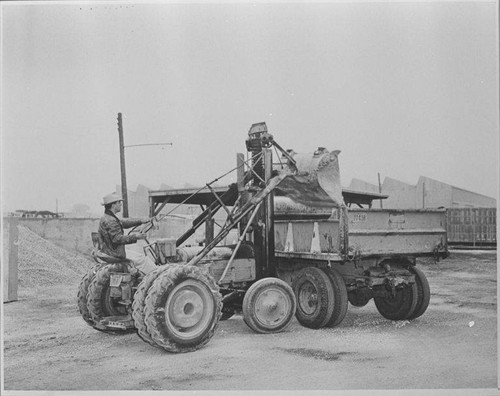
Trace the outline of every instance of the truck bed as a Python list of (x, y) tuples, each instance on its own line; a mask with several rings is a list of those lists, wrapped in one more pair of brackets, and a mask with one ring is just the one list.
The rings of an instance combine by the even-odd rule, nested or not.
[(438, 246), (446, 246), (447, 241), (446, 234), (446, 213), (445, 209), (411, 210), (369, 209), (354, 209), (349, 211), (349, 246), (360, 251), (363, 256), (402, 254), (409, 255), (422, 255), (433, 254)]
[[(349, 209), (349, 231), (348, 235), (350, 250), (360, 257), (372, 257), (394, 255), (422, 256), (435, 254), (438, 245), (442, 252), (446, 247), (446, 211), (439, 209), (410, 210), (374, 209), (360, 209)], [(340, 247), (339, 219), (288, 220), (282, 219), (275, 221), (275, 253), (277, 257), (302, 258), (326, 260), (340, 260)]]

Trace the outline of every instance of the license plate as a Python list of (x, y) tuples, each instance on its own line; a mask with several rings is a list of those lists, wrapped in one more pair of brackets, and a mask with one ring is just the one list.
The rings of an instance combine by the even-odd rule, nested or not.
[(124, 330), (126, 330), (126, 326), (122, 323), (114, 321), (108, 321), (106, 324), (107, 327), (116, 328)]
[(367, 214), (365, 213), (353, 213), (352, 216), (352, 222), (366, 222), (367, 218)]

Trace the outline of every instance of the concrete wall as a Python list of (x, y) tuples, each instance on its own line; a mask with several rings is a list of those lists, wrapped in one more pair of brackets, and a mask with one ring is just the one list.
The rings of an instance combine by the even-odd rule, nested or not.
[(65, 249), (65, 250), (77, 252), (82, 254), (89, 255), (92, 249), (91, 233), (98, 230), (99, 219), (81, 219), (77, 218), (73, 219), (68, 218), (54, 219), (27, 219), (19, 218), (19, 226), (24, 226), (43, 238), (51, 242), (55, 245)]

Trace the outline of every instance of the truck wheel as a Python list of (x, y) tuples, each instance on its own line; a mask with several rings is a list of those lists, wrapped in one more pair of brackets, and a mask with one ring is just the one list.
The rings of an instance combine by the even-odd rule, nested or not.
[(81, 315), (84, 320), (88, 325), (93, 326), (94, 322), (91, 318), (87, 306), (88, 289), (90, 284), (94, 277), (97, 271), (103, 264), (98, 263), (91, 267), (87, 273), (83, 276), (79, 285), (77, 296), (77, 303), (79, 311)]
[(332, 327), (336, 326), (342, 322), (347, 312), (348, 308), (348, 296), (346, 287), (343, 279), (340, 273), (331, 267), (330, 269), (325, 269), (325, 271), (329, 277), (333, 287), (334, 295), (334, 307), (332, 316), (330, 320), (327, 324), (327, 326)]
[(414, 312), (410, 315), (408, 317), (409, 320), (418, 318), (425, 312), (429, 304), (430, 300), (430, 287), (427, 279), (424, 273), (419, 269), (413, 266), (409, 268), (410, 272), (414, 273), (416, 282), (417, 290), (417, 297), (416, 306)]
[(334, 308), (334, 292), (332, 283), (328, 275), (320, 269), (315, 267), (308, 267), (299, 271), (293, 282), (293, 288), (297, 301), (296, 317), (301, 324), (306, 327), (315, 329), (323, 327), (332, 319)]
[(153, 346), (158, 346), (152, 339), (147, 330), (144, 317), (145, 299), (149, 289), (158, 276), (168, 268), (168, 266), (162, 266), (145, 275), (138, 287), (134, 295), (134, 300), (132, 306), (132, 316), (134, 320), (135, 327), (137, 328), (137, 333), (140, 338), (147, 343)]
[(374, 296), (374, 301), (377, 309), (382, 316), (390, 320), (401, 320), (408, 319), (414, 312), (417, 300), (415, 297), (417, 294), (417, 288), (416, 284), (410, 284), (396, 290), (395, 296), (381, 297)]
[[(106, 264), (99, 269), (90, 283), (88, 290), (87, 308), (89, 312), (91, 320), (96, 324), (106, 317), (127, 315), (126, 307), (118, 303), (119, 299), (110, 297), (110, 276), (112, 272), (121, 272), (123, 268), (122, 264)], [(128, 331), (118, 330), (116, 329), (110, 330), (94, 327), (98, 330), (110, 333), (123, 333)]]
[(176, 353), (193, 351), (205, 345), (213, 336), (221, 314), (222, 302), (222, 297), (214, 280), (207, 272), (198, 267), (183, 265), (169, 265), (167, 269), (158, 276), (149, 289), (145, 302), (144, 314), (147, 331), (156, 344), (167, 351)]
[(258, 333), (275, 333), (283, 330), (289, 323), (295, 314), (296, 308), (296, 302), (293, 290), (287, 283), (280, 279), (276, 278), (263, 278), (251, 285), (245, 294), (242, 308), (244, 321), (251, 329)]

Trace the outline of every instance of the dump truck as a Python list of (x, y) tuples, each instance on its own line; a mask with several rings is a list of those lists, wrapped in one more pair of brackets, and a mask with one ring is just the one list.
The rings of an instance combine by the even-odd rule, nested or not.
[[(424, 314), (430, 302), (430, 288), (424, 273), (416, 265), (417, 258), (428, 256), (437, 260), (448, 257), (445, 210), (398, 210), (351, 207), (341, 186), (338, 158), (339, 152), (320, 147), (314, 153), (304, 154), (284, 149), (268, 131), (265, 122), (251, 125), (246, 142), (247, 156), (238, 153), (235, 169), (237, 182), (222, 188), (214, 186), (222, 177), (216, 179), (195, 191), (178, 190), (159, 198), (154, 191), (150, 194), (151, 214), (159, 224), (166, 222), (173, 211), (183, 205), (201, 205), (201, 212), (181, 235), (169, 238), (159, 234), (144, 246), (145, 252), (156, 261), (158, 268), (143, 277), (128, 261), (109, 263), (96, 257), (97, 264), (83, 277), (78, 294), (78, 305), (83, 318), (92, 327), (105, 332), (121, 332), (136, 331), (139, 337), (150, 345), (171, 352), (187, 352), (199, 349), (213, 337), (219, 322), (240, 312), (249, 328), (259, 333), (273, 333), (283, 331), (295, 315), (300, 324), (311, 329), (338, 326), (343, 320), (350, 305), (361, 307), (373, 299), (378, 312), (389, 320), (413, 320)], [(204, 231), (203, 241), (197, 244), (187, 243), (199, 229)], [(215, 215), (221, 211), (225, 214), (223, 224), (216, 224)], [(237, 236), (230, 244), (223, 244), (230, 232)], [(175, 208), (164, 213), (168, 203)]]

